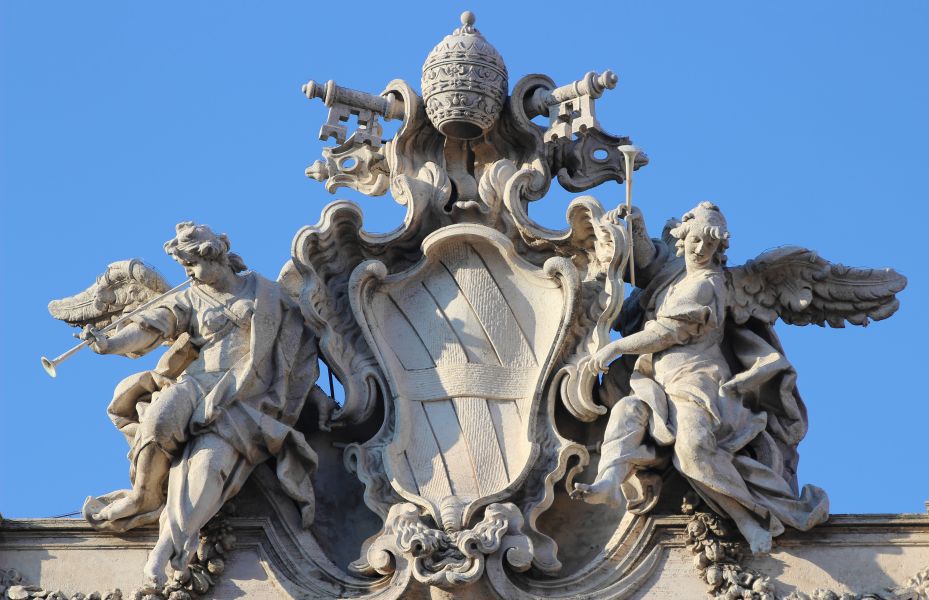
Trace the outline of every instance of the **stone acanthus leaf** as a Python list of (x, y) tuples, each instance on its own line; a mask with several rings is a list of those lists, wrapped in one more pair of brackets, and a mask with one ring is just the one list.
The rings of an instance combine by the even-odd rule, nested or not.
[[(622, 163), (612, 153), (606, 161), (593, 153), (619, 138), (600, 137), (594, 142), (583, 141), (598, 134), (593, 127), (575, 139), (544, 140), (544, 130), (532, 122), (522, 100), (556, 88), (549, 78), (531, 75), (518, 82), (496, 125), (479, 141), (444, 140), (428, 120), (421, 98), (405, 83), (394, 80), (381, 96), (404, 113), (398, 133), (380, 148), (344, 145), (326, 152), (326, 167), (313, 170), (328, 182), (370, 192), (361, 179), (371, 174), (364, 165), (388, 166), (392, 196), (408, 209), (402, 227), (389, 234), (371, 235), (361, 230), (361, 210), (342, 201), (328, 206), (319, 225), (302, 230), (294, 241), (294, 257), (279, 279), (303, 307), (308, 320), (319, 327), (321, 355), (345, 387), (345, 404), (335, 418), (350, 422), (365, 421), (380, 398), (385, 400), (383, 425), (371, 440), (346, 447), (345, 463), (365, 484), (365, 499), (369, 507), (386, 520), (383, 531), (366, 545), (353, 570), (376, 573), (386, 551), (394, 554), (391, 565), (410, 559), (411, 546), (395, 541), (397, 527), (416, 528), (409, 511), (397, 514), (398, 497), (414, 501), (408, 504), (443, 526), (429, 530), (472, 540), (474, 551), (483, 556), (495, 552), (493, 544), (479, 543), (487, 526), (468, 522), (476, 507), (490, 505), (522, 488), (513, 507), (521, 511), (525, 540), (518, 553), (541, 570), (554, 573), (561, 565), (554, 542), (535, 528), (536, 519), (552, 504), (554, 484), (568, 472), (571, 456), (575, 458), (572, 474), (588, 462), (587, 449), (560, 436), (547, 415), (553, 402), (563, 402), (576, 417), (590, 421), (605, 411), (591, 395), (596, 374), (586, 367), (583, 360), (607, 341), (624, 295), (620, 274), (627, 254), (623, 228), (605, 218), (605, 211), (593, 197), (578, 198), (568, 209), (569, 230), (557, 231), (541, 227), (528, 216), (527, 203), (544, 195), (550, 183), (553, 165), (575, 181), (575, 189), (624, 178)], [(550, 373), (535, 384), (534, 400), (521, 409), (529, 435), (525, 442), (509, 441), (513, 455), (509, 483), (483, 498), (451, 496), (441, 506), (418, 500), (420, 481), (399, 486), (394, 457), (409, 425), (405, 404), (389, 399), (397, 393), (395, 375), (377, 347), (376, 323), (392, 322), (399, 318), (363, 314), (365, 277), (393, 280), (425, 253), (427, 233), (441, 231), (451, 240), (454, 223), (463, 221), (484, 227), (465, 244), (485, 263), (491, 281), (514, 277), (480, 244), (498, 237), (507, 257), (522, 256), (527, 268), (570, 275), (560, 288), (585, 310), (572, 309), (564, 315), (560, 341), (534, 341), (552, 349), (534, 360), (544, 360)], [(435, 574), (413, 573), (419, 581), (445, 579), (444, 585), (467, 580), (472, 567), (431, 558)], [(422, 533), (423, 548), (448, 547), (442, 535)], [(354, 175), (339, 160), (361, 154), (370, 160), (353, 164)], [(462, 258), (436, 259), (454, 274)], [(466, 290), (466, 281), (459, 279), (460, 292), (473, 306), (476, 297)], [(424, 283), (431, 294), (444, 293), (438, 280)], [(368, 332), (366, 345), (356, 323), (367, 323)], [(411, 323), (419, 324), (427, 315), (410, 312)], [(469, 410), (465, 398), (455, 401), (456, 411)], [(518, 300), (503, 287), (506, 303)], [(487, 332), (498, 326), (491, 320), (482, 325)], [(416, 302), (407, 307), (398, 299), (404, 311), (415, 310)], [(354, 314), (348, 310), (347, 294), (352, 300)], [(398, 288), (391, 295), (412, 293)], [(351, 282), (345, 276), (354, 270)]]
[(483, 575), (486, 556), (499, 551), (504, 555), (509, 566), (519, 572), (529, 568), (532, 556), (532, 541), (522, 532), (523, 518), (519, 509), (511, 503), (489, 505), (482, 520), (469, 530), (448, 532), (429, 527), (424, 521), (421, 509), (410, 503), (398, 503), (391, 508), (382, 534), (367, 550), (367, 560), (372, 570), (382, 574), (393, 573), (397, 564), (397, 557), (411, 558), (413, 575), (420, 582), (444, 588), (452, 588), (473, 583)]
[[(608, 181), (630, 184), (631, 173), (649, 162), (645, 153), (625, 161), (632, 140), (602, 131), (594, 104), (618, 80), (612, 72), (590, 73), (561, 87), (544, 74), (526, 75), (509, 91), (504, 59), (474, 27), (474, 14), (464, 13), (461, 26), (434, 48), (422, 70), (422, 96), (403, 80), (392, 80), (378, 96), (312, 80), (302, 88), (307, 98), (322, 98), (329, 112), (319, 137), (336, 141), (305, 173), (331, 193), (345, 187), (372, 197), (388, 194), (406, 210), (402, 224), (388, 233), (368, 233), (360, 206), (341, 199), (325, 206), (317, 223), (298, 230), (276, 284), (260, 285), (280, 302), (254, 323), (287, 311), (291, 320), (263, 337), (294, 342), (254, 369), (237, 357), (222, 369), (201, 369), (195, 376), (225, 373), (217, 390), (279, 368), (281, 375), (261, 398), (299, 403), (286, 424), (248, 404), (255, 395), (229, 396), (223, 408), (242, 409), (237, 423), (250, 431), (245, 450), (275, 431), (282, 434), (257, 463), (274, 454), (280, 482), (255, 474), (273, 517), (261, 522), (276, 542), (294, 597), (345, 597), (391, 600), (431, 585), (453, 594), (470, 587), (500, 598), (614, 600), (632, 597), (663, 563), (670, 543), (649, 511), (656, 507), (669, 457), (682, 443), (668, 430), (678, 409), (655, 377), (647, 427), (627, 414), (631, 433), (647, 466), (615, 483), (625, 496), (617, 501), (612, 528), (582, 565), (564, 573), (563, 532), (544, 527), (548, 509), (583, 491), (590, 502), (595, 484), (573, 483), (596, 451), (603, 469), (607, 450), (601, 416), (630, 398), (631, 382), (598, 378), (612, 358), (642, 356), (642, 370), (670, 346), (691, 351), (685, 375), (716, 348), (719, 371), (734, 363), (725, 324), (770, 323), (861, 325), (891, 316), (907, 280), (892, 270), (848, 269), (800, 248), (778, 248), (723, 274), (728, 233), (690, 243), (716, 244), (714, 280), (729, 295), (717, 304), (687, 297), (687, 310), (665, 315), (661, 350), (646, 345), (602, 359), (613, 330), (644, 324), (640, 300), (648, 292), (666, 299), (671, 292), (638, 289), (624, 312), (625, 281), (652, 267), (633, 262), (633, 243), (649, 245), (647, 232), (635, 232), (632, 204), (609, 211), (593, 196), (579, 196), (566, 207), (566, 230), (549, 229), (530, 216), (529, 204), (545, 197), (554, 178), (569, 192), (584, 192)], [(747, 548), (730, 522), (686, 500), (686, 541), (700, 578), (717, 599), (777, 600), (771, 578), (743, 566)], [(169, 287), (159, 275), (136, 260), (111, 264), (93, 287), (49, 306), (52, 315), (73, 325), (101, 327)], [(172, 582), (136, 592), (139, 600), (185, 600), (210, 593), (236, 540), (226, 519), (230, 504), (200, 531), (200, 548)], [(371, 522), (347, 552), (340, 546), (337, 566), (312, 519), (320, 498), (318, 480), (348, 482), (357, 496), (343, 509)], [(786, 486), (796, 486), (796, 446), (806, 427), (806, 411), (790, 403), (797, 422), (786, 460), (765, 444), (765, 420), (778, 421), (778, 405), (764, 415), (738, 400), (755, 429), (738, 425), (740, 459), (769, 459)], [(192, 351), (229, 358), (245, 346), (222, 347), (223, 335), (252, 326), (260, 299), (242, 296), (209, 308), (211, 322), (232, 321)], [(169, 377), (127, 380), (144, 395), (142, 410), (133, 403), (134, 431), (150, 424), (142, 414), (187, 383), (181, 366)], [(886, 595), (793, 592), (783, 600), (927, 599), (928, 570)], [(59, 597), (0, 572), (2, 590), (10, 600)], [(317, 355), (345, 391), (340, 407), (309, 379), (318, 376)], [(674, 257), (674, 222), (651, 249), (656, 257)], [(712, 319), (717, 340), (700, 351), (691, 340)], [(316, 406), (318, 431), (297, 423), (307, 398)], [(148, 314), (143, 331), (167, 329), (180, 318)], [(202, 256), (181, 265), (208, 273), (216, 260)], [(718, 383), (714, 378), (704, 406), (713, 417)], [(348, 470), (321, 474), (322, 456)], [(395, 134), (384, 140), (382, 121), (400, 122)], [(798, 402), (791, 366), (786, 395)], [(639, 499), (625, 488), (637, 482), (643, 485)], [(657, 266), (647, 278), (673, 277)], [(292, 379), (297, 392), (280, 393)], [(329, 509), (343, 510), (327, 495)], [(305, 461), (291, 464), (292, 450)]]

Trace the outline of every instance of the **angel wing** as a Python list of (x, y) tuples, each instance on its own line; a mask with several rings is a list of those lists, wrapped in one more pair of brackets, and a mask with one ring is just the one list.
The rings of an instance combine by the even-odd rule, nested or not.
[(167, 291), (170, 287), (161, 275), (151, 267), (136, 259), (112, 262), (91, 286), (78, 294), (65, 298), (51, 301), (48, 306), (49, 311), (54, 318), (62, 320), (75, 327), (90, 325), (98, 329), (102, 329), (117, 319), (123, 314), (132, 310), (151, 299)]
[(895, 295), (906, 287), (907, 279), (892, 269), (878, 269), (856, 268), (828, 262), (811, 250), (787, 246), (768, 251), (740, 267), (728, 269), (730, 315), (741, 325), (751, 316), (771, 324), (779, 317), (786, 323), (798, 325), (817, 324), (840, 328), (847, 323), (864, 326), (871, 320), (882, 320), (892, 315), (900, 305)]

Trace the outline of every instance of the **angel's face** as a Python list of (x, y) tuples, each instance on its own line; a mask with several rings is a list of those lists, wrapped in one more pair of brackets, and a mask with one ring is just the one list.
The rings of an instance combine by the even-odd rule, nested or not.
[(224, 273), (228, 268), (220, 262), (202, 259), (196, 257), (188, 259), (178, 259), (178, 262), (183, 266), (188, 277), (193, 278), (196, 282), (211, 285), (215, 284), (222, 280)]
[(695, 230), (688, 233), (684, 241), (684, 253), (687, 266), (693, 268), (704, 268), (710, 265), (719, 246), (719, 241), (712, 236), (704, 232)]

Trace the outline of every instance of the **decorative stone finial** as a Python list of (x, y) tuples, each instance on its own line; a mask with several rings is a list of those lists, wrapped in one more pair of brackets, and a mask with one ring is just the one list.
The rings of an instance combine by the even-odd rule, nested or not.
[(508, 90), (507, 70), (500, 54), (480, 33), (474, 26), (477, 17), (470, 10), (461, 14), (462, 25), (435, 47), (428, 56), (423, 66), (422, 89), (428, 117), (434, 126), (445, 136), (457, 139), (475, 139), (482, 135), (494, 125), (502, 109)]
[(465, 11), (461, 14), (460, 18), (463, 28), (462, 32), (472, 33), (475, 31), (473, 27), (476, 21), (476, 17), (474, 13), (470, 11)]

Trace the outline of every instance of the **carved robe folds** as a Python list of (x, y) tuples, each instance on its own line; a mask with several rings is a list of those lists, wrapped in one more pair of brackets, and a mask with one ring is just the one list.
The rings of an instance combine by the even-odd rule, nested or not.
[[(222, 494), (213, 507), (197, 506), (197, 511), (212, 517), (226, 500), (236, 495), (256, 465), (274, 455), (282, 488), (300, 504), (305, 526), (312, 522), (314, 497), (310, 478), (316, 467), (316, 454), (293, 427), (317, 374), (315, 335), (304, 324), (299, 308), (281, 292), (280, 285), (248, 272), (246, 289), (232, 306), (225, 306), (220, 299), (209, 297), (195, 287), (174, 295), (167, 303), (137, 315), (132, 320), (158, 332), (166, 340), (179, 340), (154, 370), (130, 376), (118, 386), (109, 410), (112, 419), (133, 447), (129, 457), (136, 457), (144, 444), (155, 443), (173, 457), (166, 508), (112, 522), (93, 522), (99, 528), (121, 531), (156, 520), (161, 513), (162, 528), (170, 528), (178, 564), (182, 566), (195, 546), (200, 525), (190, 526), (187, 471), (197, 441), (215, 434), (238, 453), (238, 458), (222, 485)], [(116, 493), (88, 501), (90, 505), (109, 502)], [(85, 506), (85, 515), (94, 512)]]
[[(687, 277), (683, 260), (674, 258), (668, 247), (661, 247), (653, 265), (637, 272), (645, 292), (629, 300), (640, 305), (633, 310), (644, 311), (645, 327), (675, 342), (668, 350), (639, 356), (629, 380), (632, 393), (614, 406), (604, 439), (599, 473), (615, 468), (625, 473), (661, 464), (662, 447), (673, 446), (673, 463), (714, 510), (727, 515), (726, 505), (733, 500), (757, 516), (774, 537), (782, 533), (785, 524), (804, 531), (828, 519), (828, 499), (824, 491), (808, 484), (799, 492), (796, 479), (797, 445), (806, 433), (806, 411), (795, 387), (796, 373), (781, 352), (772, 328), (759, 322), (740, 326), (726, 319), (728, 287), (724, 273)], [(721, 393), (720, 387), (736, 373), (743, 382), (740, 395)]]

